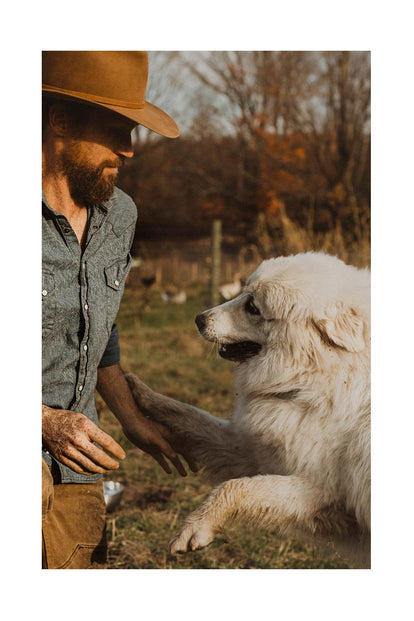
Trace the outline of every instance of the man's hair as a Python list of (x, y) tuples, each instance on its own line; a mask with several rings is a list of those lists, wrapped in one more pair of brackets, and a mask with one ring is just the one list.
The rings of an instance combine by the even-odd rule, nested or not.
[(78, 133), (82, 128), (89, 116), (93, 107), (79, 102), (47, 95), (43, 95), (42, 100), (42, 137), (44, 141), (45, 132), (49, 124), (49, 114), (52, 106), (57, 103), (61, 104), (64, 108), (69, 118), (72, 131)]

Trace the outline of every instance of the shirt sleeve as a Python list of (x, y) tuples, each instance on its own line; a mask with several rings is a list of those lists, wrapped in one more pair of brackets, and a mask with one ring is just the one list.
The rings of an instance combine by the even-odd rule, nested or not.
[(118, 331), (117, 324), (113, 324), (110, 336), (104, 353), (98, 367), (99, 368), (111, 366), (120, 363), (120, 355), (119, 336)]

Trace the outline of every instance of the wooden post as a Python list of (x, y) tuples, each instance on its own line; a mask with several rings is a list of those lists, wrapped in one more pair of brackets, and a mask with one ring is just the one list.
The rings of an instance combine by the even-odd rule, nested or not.
[(211, 290), (210, 294), (212, 306), (217, 306), (220, 302), (219, 285), (220, 287), (220, 274), (221, 252), (221, 229), (222, 221), (217, 219), (213, 221), (212, 230), (211, 255)]

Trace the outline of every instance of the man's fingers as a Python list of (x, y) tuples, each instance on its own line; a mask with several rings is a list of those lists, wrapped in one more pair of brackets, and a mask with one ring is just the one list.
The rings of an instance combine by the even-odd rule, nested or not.
[(121, 446), (110, 436), (100, 429), (92, 423), (88, 430), (89, 435), (90, 439), (96, 442), (112, 454), (115, 458), (122, 460), (127, 456)]
[(188, 475), (178, 456), (169, 444), (168, 442), (163, 439), (160, 443), (160, 449), (162, 450), (163, 454), (167, 456), (174, 465), (180, 475), (184, 477)]
[(118, 469), (119, 463), (109, 455), (91, 442), (89, 442), (77, 447), (86, 458), (87, 459), (96, 466), (101, 468), (105, 471)]
[[(171, 468), (169, 464), (166, 460), (164, 455), (160, 452), (150, 451), (151, 456), (156, 460), (167, 474), (171, 474), (172, 472)], [(177, 455), (174, 457), (168, 456), (168, 457), (175, 467), (181, 476), (186, 477), (187, 473), (180, 460)]]
[(167, 474), (171, 474), (172, 472), (171, 468), (168, 463), (165, 459), (162, 453), (151, 453), (152, 456), (159, 464)]
[(81, 465), (72, 459), (66, 456), (60, 456), (59, 460), (61, 463), (75, 471), (76, 473), (81, 474), (90, 475), (95, 473), (84, 469)]
[(75, 462), (65, 456), (59, 456), (59, 461), (64, 465), (70, 468), (79, 474), (86, 474), (82, 468)]
[(175, 458), (170, 458), (171, 461), (174, 465), (178, 472), (181, 476), (186, 477), (187, 475), (187, 473), (181, 461), (177, 455)]
[(193, 473), (197, 473), (199, 470), (200, 469), (198, 465), (193, 461), (191, 457), (186, 455), (187, 454), (183, 454), (183, 457), (187, 463), (189, 467)]
[[(167, 427), (158, 422), (154, 422), (163, 438), (165, 444), (160, 444), (160, 446), (163, 451), (172, 462), (177, 456), (176, 453), (177, 452), (172, 449), (171, 444), (173, 444), (175, 439), (174, 436)], [(196, 464), (191, 457), (187, 456), (186, 452), (181, 450), (177, 445), (177, 450), (182, 456), (188, 464), (191, 471), (195, 473), (199, 471), (199, 468)], [(179, 471), (181, 475), (183, 470), (179, 469)], [(180, 461), (180, 467), (184, 470), (181, 463)]]
[(106, 454), (106, 453), (91, 443), (85, 443), (85, 445), (76, 447), (72, 446), (67, 449), (66, 453), (69, 458), (77, 463), (85, 471), (91, 473), (98, 473), (103, 474), (110, 470), (115, 470), (119, 468), (119, 463)]

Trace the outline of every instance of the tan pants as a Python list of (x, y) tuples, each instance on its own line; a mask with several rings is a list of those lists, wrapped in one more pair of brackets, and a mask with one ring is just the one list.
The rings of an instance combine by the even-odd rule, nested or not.
[(93, 484), (54, 484), (52, 476), (46, 463), (42, 459), (42, 569), (103, 569), (107, 567), (106, 525), (105, 520), (105, 505), (102, 482)]

